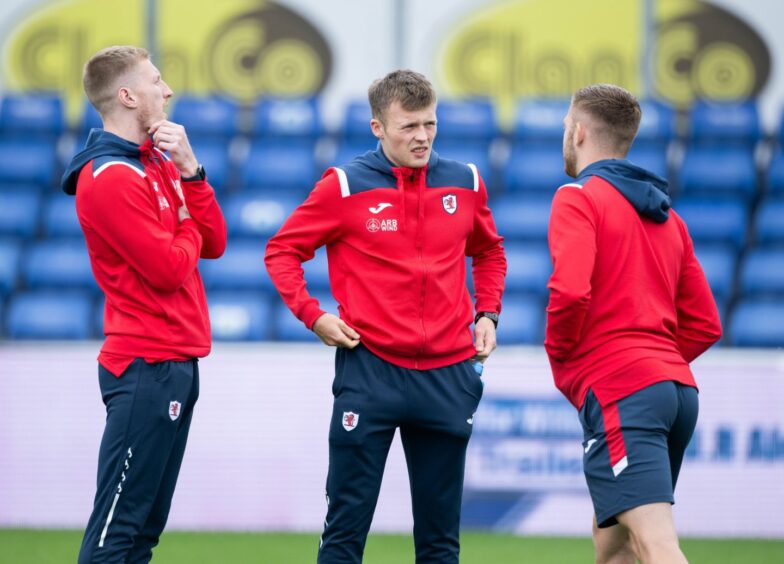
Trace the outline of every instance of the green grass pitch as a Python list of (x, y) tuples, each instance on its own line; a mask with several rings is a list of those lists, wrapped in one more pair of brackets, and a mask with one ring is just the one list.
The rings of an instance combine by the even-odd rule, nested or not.
[[(154, 552), (153, 562), (164, 564), (295, 564), (314, 563), (319, 534), (267, 533), (224, 533), (166, 532)], [(567, 538), (521, 537), (499, 534), (464, 532), (461, 538), (461, 564), (576, 564), (593, 562), (592, 544), (589, 538)], [(0, 529), (0, 564), (60, 564), (75, 563), (81, 538), (81, 531), (32, 530), (26, 529)], [(784, 541), (723, 539), (683, 539), (681, 544), (690, 564), (765, 564), (784, 563)], [(410, 535), (393, 535), (371, 534), (367, 543), (364, 564), (414, 564), (413, 543)]]

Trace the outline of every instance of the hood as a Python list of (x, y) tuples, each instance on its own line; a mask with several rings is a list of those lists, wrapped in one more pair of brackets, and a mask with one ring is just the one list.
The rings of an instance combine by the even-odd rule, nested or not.
[(75, 195), (78, 177), (82, 168), (93, 159), (103, 156), (114, 156), (138, 159), (141, 154), (140, 146), (102, 129), (93, 128), (90, 132), (84, 149), (74, 156), (61, 178), (61, 186), (64, 192), (70, 195)]
[(668, 184), (667, 180), (624, 159), (608, 159), (598, 161), (583, 169), (578, 176), (577, 180), (586, 180), (591, 176), (598, 176), (612, 185), (630, 202), (639, 214), (650, 218), (658, 223), (664, 223), (668, 218), (672, 203), (668, 190)]

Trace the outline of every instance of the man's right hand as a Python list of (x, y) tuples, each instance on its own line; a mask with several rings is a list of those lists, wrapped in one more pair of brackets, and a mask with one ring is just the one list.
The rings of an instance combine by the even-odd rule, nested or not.
[(178, 215), (179, 221), (181, 224), (183, 220), (187, 218), (191, 218), (187, 208), (184, 203), (178, 209)]
[(338, 317), (329, 313), (323, 313), (316, 321), (312, 327), (313, 331), (321, 340), (325, 345), (352, 349), (358, 345), (360, 341), (360, 336), (357, 332)]

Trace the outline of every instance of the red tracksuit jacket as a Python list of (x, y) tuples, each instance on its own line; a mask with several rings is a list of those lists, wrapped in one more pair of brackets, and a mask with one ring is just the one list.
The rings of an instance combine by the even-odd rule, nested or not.
[(332, 295), (338, 301), (340, 317), (359, 332), (363, 345), (382, 358), (398, 366), (425, 370), (466, 360), (475, 354), (471, 329), (474, 309), (466, 285), (465, 256), (473, 257), (476, 311), (500, 312), (506, 266), (501, 237), (497, 234), (487, 202), (487, 191), (475, 167), (440, 158), (434, 151), (425, 169), (411, 169), (392, 166), (380, 149), (363, 155), (341, 168), (329, 168), (306, 200), (268, 242), (265, 260), (268, 271), (284, 302), (309, 329), (324, 312), (306, 290), (301, 263), (312, 258), (316, 249), (326, 244)]
[(118, 377), (135, 357), (140, 357), (149, 362), (186, 359), (207, 356), (211, 347), (210, 325), (204, 288), (197, 267), (199, 258), (217, 258), (223, 253), (226, 243), (226, 226), (212, 189), (206, 181), (189, 182), (182, 188), (191, 218), (179, 223), (177, 213), (181, 201), (175, 191), (180, 175), (173, 163), (147, 141), (141, 147), (99, 130), (89, 141), (83, 157), (77, 156), (69, 172), (72, 184), (77, 174), (76, 209), (85, 237), (94, 275), (106, 298), (104, 321), (105, 340), (98, 361)]
[(553, 200), (548, 236), (554, 267), (548, 286), (550, 290), (545, 347), (549, 355), (556, 385), (572, 404), (580, 408), (590, 387), (603, 406), (659, 381), (672, 380), (696, 387), (689, 363), (720, 338), (721, 328), (716, 305), (703, 272), (694, 254), (692, 242), (684, 222), (672, 209), (667, 220), (658, 222), (640, 213), (621, 191), (638, 198), (639, 207), (649, 206), (655, 195), (650, 183), (651, 178), (666, 182), (622, 159), (598, 162), (582, 172), (576, 183), (560, 187)]

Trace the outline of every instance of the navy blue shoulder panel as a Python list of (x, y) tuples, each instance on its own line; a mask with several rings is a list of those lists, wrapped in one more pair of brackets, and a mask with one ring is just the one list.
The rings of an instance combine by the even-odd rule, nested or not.
[(439, 188), (443, 187), (460, 188), (474, 190), (474, 173), (468, 165), (454, 160), (444, 158), (439, 155), (435, 168), (428, 168), (427, 177), (427, 188)]
[(350, 193), (354, 194), (378, 188), (396, 188), (396, 182), (394, 177), (391, 173), (387, 174), (371, 167), (359, 160), (355, 160), (345, 165), (339, 166), (346, 174)]
[(105, 155), (94, 158), (92, 164), (93, 174), (103, 166), (113, 162), (118, 162), (132, 167), (138, 171), (141, 175), (145, 175), (144, 167), (140, 160), (123, 156)]

